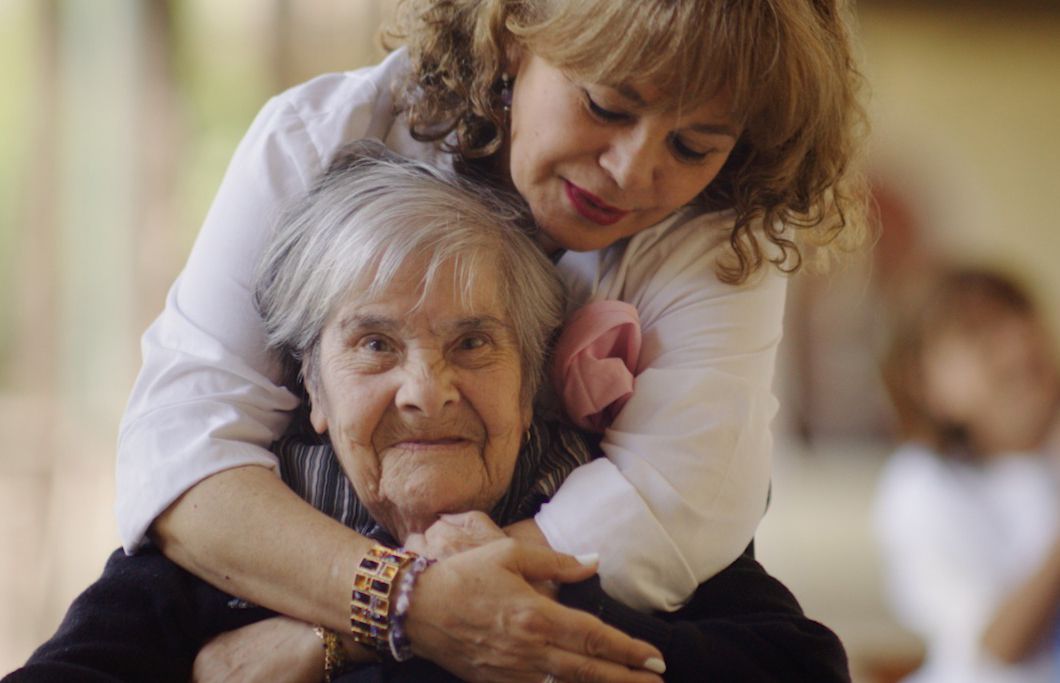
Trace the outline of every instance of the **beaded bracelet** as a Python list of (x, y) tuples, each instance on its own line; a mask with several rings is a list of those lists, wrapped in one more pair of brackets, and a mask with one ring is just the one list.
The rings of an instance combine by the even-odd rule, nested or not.
[(381, 654), (389, 654), (389, 626), (392, 584), (399, 571), (419, 555), (376, 544), (362, 559), (355, 573), (351, 599), (351, 634), (354, 639)]
[(410, 602), (411, 593), (419, 577), (435, 560), (420, 556), (416, 556), (406, 571), (399, 586), (398, 591), (393, 601), (393, 609), (390, 615), (388, 639), (391, 653), (396, 661), (401, 662), (406, 661), (412, 658), (411, 645), (405, 628)]

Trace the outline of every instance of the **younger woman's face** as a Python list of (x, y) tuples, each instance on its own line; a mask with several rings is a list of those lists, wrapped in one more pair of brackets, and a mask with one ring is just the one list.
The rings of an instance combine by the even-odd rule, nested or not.
[(601, 248), (654, 225), (695, 198), (716, 177), (737, 142), (740, 131), (733, 121), (730, 98), (723, 95), (701, 106), (678, 111), (657, 105), (667, 93), (656, 92), (647, 84), (633, 84), (619, 89), (581, 82), (525, 49), (515, 74), (509, 136), (506, 150), (512, 183), (528, 203), (541, 230), (539, 240), (549, 252), (561, 248), (584, 251)]

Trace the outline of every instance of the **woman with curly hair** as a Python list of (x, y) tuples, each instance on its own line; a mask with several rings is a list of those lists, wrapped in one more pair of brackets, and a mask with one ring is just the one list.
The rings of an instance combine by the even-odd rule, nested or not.
[[(168, 557), (226, 591), (291, 616), (339, 630), (349, 621), (350, 575), (373, 544), (314, 510), (283, 485), (268, 445), (290, 428), (301, 394), (282, 383), (284, 359), (269, 351), (250, 285), (279, 203), (306, 190), (345, 143), (375, 137), (392, 150), (521, 197), (534, 220), (534, 235), (568, 283), (574, 304), (616, 299), (635, 308), (644, 340), (635, 361), (636, 386), (600, 440), (601, 457), (577, 469), (533, 519), (505, 529), (517, 541), (491, 563), (463, 563), (459, 552), (421, 575), (407, 619), (413, 651), (470, 680), (565, 678), (597, 681), (652, 680), (633, 668), (659, 654), (649, 647), (578, 632), (556, 636), (559, 619), (515, 610), (507, 598), (512, 580), (548, 580), (575, 561), (569, 555), (597, 554), (602, 585), (610, 595), (638, 610), (677, 610), (705, 580), (728, 566), (748, 548), (767, 502), (774, 398), (770, 388), (781, 327), (787, 273), (860, 234), (865, 188), (855, 168), (864, 119), (846, 9), (839, 2), (659, 0), (621, 4), (605, 0), (455, 0), (405, 3), (391, 37), (405, 44), (374, 68), (318, 77), (269, 101), (239, 146), (184, 271), (170, 292), (165, 310), (144, 336), (144, 364), (123, 421), (119, 443), (117, 513), (124, 547), (133, 553), (151, 538)], [(460, 547), (460, 532), (441, 524), (429, 542)], [(556, 555), (528, 551), (545, 543)]]

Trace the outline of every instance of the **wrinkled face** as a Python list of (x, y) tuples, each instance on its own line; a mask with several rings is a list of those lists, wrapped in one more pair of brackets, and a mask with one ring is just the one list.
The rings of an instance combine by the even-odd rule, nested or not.
[(441, 271), (437, 286), (420, 300), (419, 270), (414, 277), (396, 278), (384, 295), (371, 302), (350, 297), (325, 326), (320, 342), (317, 373), (311, 375), (311, 420), (318, 433), (327, 432), (344, 469), (360, 498), (374, 517), (402, 543), (409, 532), (425, 530), (441, 513), (490, 509), (508, 487), (531, 411), (521, 398), (520, 358), (514, 335), (497, 294), (497, 273), (481, 273), (465, 307), (452, 281), (452, 266)]
[(582, 251), (600, 248), (652, 226), (696, 197), (718, 174), (735, 145), (740, 132), (732, 122), (729, 98), (722, 96), (694, 109), (675, 111), (656, 107), (662, 95), (643, 83), (617, 89), (578, 81), (531, 52), (523, 51), (514, 82), (507, 155), (513, 185), (527, 201), (542, 232), (540, 239), (548, 251), (563, 248)]
[(926, 345), (923, 354), (923, 379), (928, 406), (937, 417), (949, 422), (965, 426), (982, 447), (995, 452), (1036, 449), (1053, 419), (1060, 394), (1060, 377), (1052, 360), (1047, 334), (1040, 324), (1024, 315), (1006, 311), (997, 314), (988, 327), (984, 327), (971, 334), (957, 331), (944, 332)]

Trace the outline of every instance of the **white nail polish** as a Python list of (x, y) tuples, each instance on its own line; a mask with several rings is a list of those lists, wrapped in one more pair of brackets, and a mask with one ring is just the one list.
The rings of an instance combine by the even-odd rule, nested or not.
[(649, 671), (660, 675), (666, 672), (666, 666), (663, 660), (658, 658), (653, 657), (646, 660), (644, 664), (644, 668)]
[(594, 565), (598, 563), (599, 559), (598, 553), (588, 553), (575, 556), (575, 558), (580, 564), (585, 565)]

